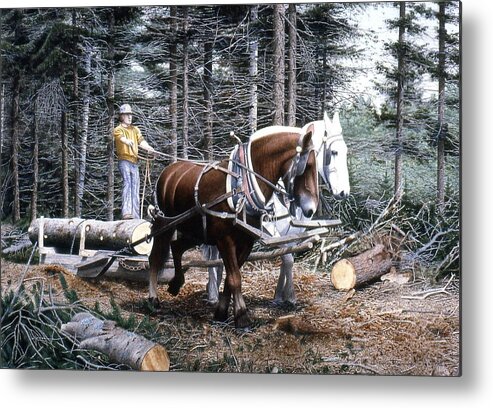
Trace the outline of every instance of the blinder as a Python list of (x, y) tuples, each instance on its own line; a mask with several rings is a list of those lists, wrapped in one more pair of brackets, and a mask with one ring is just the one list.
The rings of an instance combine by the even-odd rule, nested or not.
[(332, 138), (330, 144), (324, 149), (323, 156), (323, 165), (324, 167), (328, 167), (331, 163), (332, 158), (333, 154), (332, 144), (337, 141), (341, 141), (343, 137), (334, 137), (336, 138)]
[(302, 154), (300, 154), (299, 159), (296, 165), (295, 172), (295, 177), (301, 176), (304, 172), (305, 172), (309, 156), (309, 155), (311, 151), (310, 149)]
[(289, 170), (285, 176), (285, 186), (287, 194), (287, 198), (289, 203), (289, 211), (292, 216), (296, 216), (296, 210), (297, 206), (294, 199), (294, 190), (295, 178), (302, 176), (305, 173), (310, 153), (315, 150), (312, 144), (306, 151), (303, 151), (300, 138), (300, 143), (296, 149), (297, 154), (293, 157), (291, 165)]

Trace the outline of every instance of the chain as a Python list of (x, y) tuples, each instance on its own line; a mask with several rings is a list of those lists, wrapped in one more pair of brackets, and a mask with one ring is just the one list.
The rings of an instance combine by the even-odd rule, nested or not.
[[(128, 263), (129, 259), (125, 259), (123, 258), (119, 260), (119, 266), (126, 270), (134, 272), (141, 271), (143, 271), (149, 268), (149, 263), (145, 261), (139, 261), (131, 260), (130, 258), (130, 263)], [(131, 263), (135, 263), (135, 265), (131, 265)]]

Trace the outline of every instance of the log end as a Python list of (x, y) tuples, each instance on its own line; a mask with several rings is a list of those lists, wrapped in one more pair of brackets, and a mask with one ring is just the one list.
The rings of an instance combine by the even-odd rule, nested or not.
[[(131, 242), (135, 242), (151, 234), (151, 223), (144, 221), (135, 227), (132, 233)], [(152, 248), (152, 238), (149, 242), (145, 241), (138, 245), (133, 248), (136, 253), (140, 255), (149, 255)]]
[(167, 352), (165, 348), (161, 345), (155, 345), (145, 354), (140, 365), (140, 371), (169, 371), (170, 363), (169, 357)]
[(330, 275), (331, 281), (334, 287), (339, 290), (349, 290), (355, 287), (356, 281), (356, 272), (354, 266), (346, 259), (342, 259), (335, 263), (333, 267)]

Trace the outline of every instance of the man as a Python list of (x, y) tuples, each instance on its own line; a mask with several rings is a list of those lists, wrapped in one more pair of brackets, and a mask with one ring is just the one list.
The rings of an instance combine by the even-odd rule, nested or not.
[(119, 119), (120, 123), (114, 130), (114, 138), (118, 160), (118, 167), (123, 179), (122, 204), (122, 218), (127, 219), (140, 218), (139, 209), (139, 199), (140, 183), (138, 163), (138, 150), (139, 146), (152, 153), (154, 150), (144, 139), (139, 128), (136, 126), (132, 125), (132, 111), (130, 105), (124, 103), (119, 109)]

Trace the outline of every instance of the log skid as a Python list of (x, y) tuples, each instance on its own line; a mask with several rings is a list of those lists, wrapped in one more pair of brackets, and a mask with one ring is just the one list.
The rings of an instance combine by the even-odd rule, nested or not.
[(99, 319), (88, 313), (77, 313), (70, 322), (62, 325), (61, 330), (74, 337), (79, 342), (82, 349), (95, 350), (107, 355), (113, 362), (126, 365), (136, 370), (143, 371), (169, 371), (170, 362), (168, 354), (165, 348), (161, 345), (153, 342), (141, 336), (118, 327), (114, 321), (104, 321)]
[(339, 290), (348, 290), (359, 287), (376, 279), (389, 272), (392, 265), (392, 255), (387, 251), (383, 245), (379, 244), (369, 250), (350, 258), (344, 258), (335, 263), (330, 274), (332, 285)]
[[(146, 237), (150, 232), (151, 224), (147, 221), (141, 219), (114, 221), (104, 221), (76, 218), (65, 219), (65, 218), (38, 218), (33, 220), (29, 228), (29, 238), (33, 243), (42, 239), (44, 246), (51, 247), (55, 247), (73, 253), (78, 251), (82, 243), (83, 249), (100, 250), (119, 250), (140, 239)], [(152, 240), (138, 245), (132, 250), (137, 254), (142, 255), (149, 254), (152, 247)], [(43, 233), (40, 238), (40, 227), (43, 227)]]

